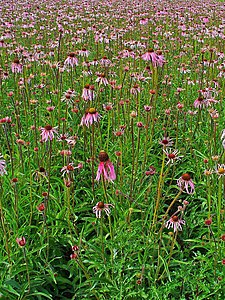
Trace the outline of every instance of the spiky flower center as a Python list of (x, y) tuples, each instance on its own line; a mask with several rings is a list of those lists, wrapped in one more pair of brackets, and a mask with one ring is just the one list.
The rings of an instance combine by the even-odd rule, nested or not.
[(98, 207), (99, 209), (103, 209), (104, 207), (104, 202), (98, 202), (97, 208)]
[(168, 158), (171, 159), (173, 159), (177, 156), (175, 154), (171, 153), (172, 154), (168, 154)]
[(86, 110), (88, 111), (87, 112), (91, 114), (94, 114), (98, 111), (94, 108), (90, 108)]
[(75, 53), (73, 52), (72, 51), (69, 55), (69, 57), (74, 58), (75, 57)]
[(219, 168), (218, 169), (218, 173), (220, 174), (224, 174), (225, 173), (225, 169), (221, 167)]
[(186, 173), (181, 176), (183, 180), (188, 181), (192, 178), (191, 177), (188, 173)]
[(175, 222), (179, 221), (178, 220), (178, 215), (177, 217), (176, 215), (172, 217), (172, 221)]
[(52, 130), (53, 127), (50, 125), (46, 125), (44, 128), (48, 131)]
[(99, 157), (100, 162), (105, 162), (109, 160), (109, 157), (107, 153), (103, 150), (101, 152), (100, 150)]

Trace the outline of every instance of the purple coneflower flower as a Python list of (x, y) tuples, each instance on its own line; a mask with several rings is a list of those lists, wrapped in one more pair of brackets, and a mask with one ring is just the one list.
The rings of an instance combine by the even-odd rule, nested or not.
[(155, 53), (153, 49), (149, 49), (146, 53), (142, 55), (142, 59), (146, 61), (151, 61), (154, 68), (155, 67), (159, 64), (159, 58), (157, 54)]
[(79, 125), (86, 125), (88, 127), (94, 123), (94, 122), (98, 122), (100, 118), (100, 116), (95, 108), (88, 108), (87, 110), (86, 108), (85, 114), (82, 118), (81, 120), (81, 124)]
[(21, 247), (24, 247), (26, 243), (25, 237), (20, 237), (22, 238), (16, 238), (16, 240), (17, 244)]
[(166, 155), (168, 159), (167, 163), (165, 164), (169, 164), (169, 163), (173, 164), (175, 161), (180, 160), (182, 160), (180, 159), (184, 156), (178, 156), (179, 151), (177, 150), (171, 151), (173, 150), (168, 151), (168, 150), (163, 149), (163, 151)]
[(58, 127), (53, 127), (50, 125), (45, 125), (47, 126), (43, 127), (40, 128), (42, 140), (41, 138), (42, 143), (43, 142), (47, 142), (48, 139), (51, 140), (54, 138), (54, 133), (57, 133), (56, 128)]
[(19, 60), (20, 59), (14, 59), (13, 63), (11, 65), (11, 69), (13, 73), (22, 73), (23, 67)]
[(195, 187), (190, 175), (187, 173), (183, 174), (177, 181), (178, 188), (179, 187), (183, 190), (185, 189), (188, 194), (193, 194), (194, 192)]
[(107, 153), (103, 150), (99, 152), (99, 158), (100, 162), (98, 167), (96, 179), (98, 182), (100, 179), (102, 173), (102, 175), (104, 180), (112, 181), (116, 179), (116, 176), (113, 164), (112, 163), (109, 159), (109, 157)]
[(115, 207), (111, 204), (106, 204), (103, 202), (98, 202), (93, 208), (93, 213), (95, 213), (97, 218), (101, 218), (102, 214), (102, 210), (103, 211), (105, 212), (108, 217), (110, 213), (111, 213), (110, 208), (110, 206), (114, 208)]
[(162, 146), (163, 145), (164, 148), (169, 147), (173, 145), (173, 142), (171, 138), (164, 136), (163, 139), (159, 142)]
[(73, 67), (78, 65), (78, 60), (76, 56), (74, 55), (76, 55), (75, 52), (71, 52), (68, 56), (64, 62), (64, 65), (67, 66), (71, 66), (73, 69)]
[(216, 171), (216, 173), (219, 177), (219, 178), (223, 176), (225, 176), (225, 164), (218, 164)]
[(179, 217), (175, 215), (173, 216), (166, 222), (165, 227), (168, 229), (173, 228), (174, 232), (178, 231), (182, 231), (182, 225), (185, 225), (185, 221), (181, 219), (179, 219)]

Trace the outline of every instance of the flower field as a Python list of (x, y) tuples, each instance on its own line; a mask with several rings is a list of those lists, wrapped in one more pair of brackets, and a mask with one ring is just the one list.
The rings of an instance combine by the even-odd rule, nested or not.
[(12, 2), (0, 0), (0, 242), (0, 299), (63, 300), (69, 299), (158, 300), (176, 299), (187, 300), (225, 299), (225, 106), (225, 2), (212, 0), (172, 1), (92, 0), (88, 1), (38, 0)]

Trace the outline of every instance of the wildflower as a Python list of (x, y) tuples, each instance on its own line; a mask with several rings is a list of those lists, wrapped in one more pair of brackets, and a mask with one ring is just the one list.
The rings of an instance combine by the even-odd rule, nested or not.
[(204, 221), (206, 222), (204, 222), (206, 226), (210, 226), (212, 223), (212, 219), (211, 218), (206, 220)]
[(86, 108), (85, 114), (82, 118), (81, 120), (81, 124), (79, 124), (83, 126), (86, 125), (88, 127), (94, 123), (94, 122), (98, 122), (100, 118), (100, 116), (95, 108), (88, 108), (87, 110)]
[(97, 218), (101, 218), (102, 214), (102, 210), (103, 211), (105, 212), (107, 216), (109, 216), (111, 212), (110, 210), (110, 206), (114, 208), (115, 207), (111, 204), (106, 204), (103, 202), (99, 202), (96, 204), (97, 205), (93, 207), (93, 213), (95, 213)]
[(154, 166), (150, 166), (149, 168), (150, 169), (146, 171), (145, 174), (147, 176), (151, 175), (149, 176), (151, 176), (155, 174), (156, 172), (156, 170)]
[(208, 102), (201, 96), (200, 96), (194, 101), (193, 106), (196, 108), (203, 109), (201, 108), (206, 107), (208, 106)]
[(155, 53), (153, 49), (149, 49), (146, 53), (141, 56), (143, 60), (149, 61), (150, 60), (153, 66), (153, 67), (157, 67), (158, 66), (162, 67), (165, 61), (164, 62), (164, 58), (161, 52), (160, 51), (160, 56)]
[(73, 163), (69, 163), (68, 165), (63, 167), (61, 170), (63, 176), (67, 173), (68, 174), (72, 172), (73, 170), (74, 172), (74, 168)]
[(182, 160), (180, 159), (184, 156), (180, 156), (176, 155), (180, 152), (177, 150), (172, 151), (174, 152), (166, 150), (163, 149), (163, 151), (166, 155), (168, 159), (167, 163), (166, 164), (172, 163), (170, 164), (172, 164), (177, 160)]
[(45, 209), (45, 205), (46, 204), (42, 203), (38, 205), (37, 208), (38, 211), (43, 212)]
[(75, 96), (75, 91), (70, 89), (66, 91), (61, 99), (62, 102), (67, 102), (65, 103), (69, 104), (73, 103), (73, 99)]
[(76, 55), (75, 52), (71, 52), (68, 56), (64, 62), (64, 65), (67, 66), (71, 66), (73, 69), (73, 67), (78, 65), (78, 60), (76, 56), (74, 55)]
[(181, 219), (179, 219), (179, 217), (175, 215), (173, 216), (166, 222), (165, 227), (168, 229), (173, 228), (174, 232), (178, 231), (182, 231), (182, 225), (185, 225), (185, 221)]
[(4, 159), (2, 159), (3, 157), (1, 153), (0, 154), (0, 175), (3, 176), (5, 174), (7, 174), (7, 172), (5, 168), (6, 168), (6, 163)]
[(13, 73), (22, 73), (23, 67), (19, 60), (20, 59), (14, 59), (13, 63), (11, 65), (11, 69)]
[(109, 84), (108, 80), (106, 79), (108, 78), (106, 78), (104, 73), (100, 73), (102, 74), (98, 74), (98, 79), (97, 77), (96, 82), (98, 82), (100, 86), (102, 84), (106, 86), (107, 85)]
[(93, 101), (95, 97), (94, 87), (95, 86), (91, 85), (88, 84), (84, 86), (82, 94), (82, 98), (86, 101)]
[(188, 194), (193, 194), (194, 192), (194, 184), (192, 180), (190, 175), (187, 173), (183, 174), (177, 181), (177, 185), (183, 190), (184, 188)]
[(70, 256), (71, 261), (73, 259), (77, 259), (78, 255), (77, 253), (72, 253)]
[(21, 247), (24, 247), (26, 243), (25, 237), (20, 237), (22, 238), (16, 238), (16, 240), (17, 244)]
[(43, 142), (47, 142), (48, 138), (51, 141), (54, 137), (54, 133), (58, 132), (56, 130), (57, 127), (53, 127), (50, 125), (45, 125), (47, 126), (43, 127), (40, 128), (42, 140), (41, 138), (42, 143)]
[(99, 181), (100, 179), (101, 173), (105, 180), (111, 181), (111, 182), (116, 179), (116, 176), (113, 164), (112, 163), (109, 159), (109, 157), (107, 153), (103, 150), (99, 152), (99, 159), (100, 161), (97, 172), (96, 180)]
[(171, 138), (164, 136), (163, 139), (159, 142), (162, 146), (163, 144), (164, 149), (166, 147), (168, 147), (173, 145), (173, 142)]
[(225, 176), (225, 164), (218, 164), (216, 171), (216, 172), (219, 177), (220, 179), (220, 177)]
[(82, 49), (78, 51), (79, 56), (86, 57), (88, 57), (90, 53), (86, 48), (82, 48)]

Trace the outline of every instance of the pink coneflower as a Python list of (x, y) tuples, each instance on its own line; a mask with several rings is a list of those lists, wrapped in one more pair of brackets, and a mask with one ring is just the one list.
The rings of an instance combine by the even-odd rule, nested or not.
[(174, 161), (180, 160), (182, 160), (180, 159), (184, 156), (180, 156), (178, 155), (179, 151), (177, 150), (167, 150), (163, 149), (163, 151), (166, 155), (168, 159), (167, 163), (165, 164), (170, 164), (170, 163), (172, 164), (176, 162)]
[(78, 51), (79, 56), (86, 57), (88, 57), (90, 53), (86, 48), (82, 48), (82, 49)]
[(67, 66), (71, 66), (73, 69), (73, 67), (78, 65), (78, 58), (77, 60), (76, 54), (75, 52), (71, 52), (68, 56), (64, 62), (64, 65)]
[(45, 209), (45, 205), (46, 204), (42, 203), (38, 205), (37, 208), (38, 211), (43, 212)]
[(173, 142), (171, 138), (164, 136), (163, 139), (159, 142), (162, 146), (163, 144), (164, 149), (166, 147), (169, 147), (173, 145)]
[(75, 96), (75, 91), (70, 89), (66, 91), (61, 99), (62, 102), (66, 102), (67, 104), (72, 103), (73, 103), (73, 99)]
[(105, 212), (107, 216), (109, 216), (111, 212), (110, 207), (110, 206), (114, 208), (114, 205), (110, 204), (106, 204), (103, 202), (98, 202), (93, 208), (93, 213), (95, 213), (97, 218), (101, 218), (103, 210)]
[(22, 73), (23, 69), (23, 67), (19, 60), (20, 59), (14, 59), (13, 63), (11, 65), (11, 69), (13, 73)]
[(202, 97), (200, 96), (194, 101), (193, 106), (196, 108), (202, 109), (203, 107), (207, 107), (209, 105), (207, 101)]
[(148, 18), (143, 18), (139, 21), (140, 25), (144, 25), (148, 24)]
[(179, 219), (179, 217), (175, 215), (173, 216), (166, 222), (165, 227), (168, 229), (173, 228), (174, 232), (178, 231), (182, 231), (182, 225), (185, 225), (185, 221), (181, 219)]
[(225, 176), (225, 164), (218, 164), (218, 165), (215, 172), (216, 172), (216, 173), (219, 177), (219, 178), (223, 176)]
[(40, 128), (42, 140), (41, 138), (42, 143), (43, 142), (47, 142), (48, 138), (51, 141), (54, 137), (54, 133), (57, 133), (56, 128), (58, 127), (53, 127), (50, 125), (45, 125), (47, 126), (43, 127)]
[(17, 244), (21, 247), (24, 247), (26, 243), (25, 237), (20, 237), (22, 238), (16, 238), (16, 240)]
[(5, 174), (7, 174), (6, 167), (6, 163), (4, 159), (2, 159), (3, 157), (1, 153), (0, 154), (0, 175), (3, 176)]
[(179, 187), (183, 190), (185, 189), (188, 194), (193, 194), (194, 192), (195, 187), (190, 175), (187, 173), (183, 174), (177, 181), (178, 188)]
[(111, 65), (112, 64), (111, 60), (110, 60), (105, 56), (100, 60), (100, 64), (105, 67), (107, 67)]
[(108, 80), (106, 79), (108, 78), (106, 78), (104, 73), (100, 73), (102, 74), (98, 74), (98, 79), (97, 77), (96, 82), (98, 82), (100, 86), (100, 84), (106, 85), (105, 86), (109, 84)]
[(86, 101), (93, 101), (95, 97), (94, 87), (95, 86), (91, 85), (88, 84), (84, 86), (82, 94), (82, 98)]
[(107, 153), (103, 150), (99, 152), (99, 159), (100, 161), (97, 172), (96, 180), (99, 181), (102, 174), (104, 180), (111, 181), (111, 182), (116, 179), (116, 176), (113, 164), (112, 163), (109, 159), (109, 157)]
[(11, 123), (12, 122), (12, 118), (7, 116), (5, 117), (1, 119), (0, 118), (0, 123), (3, 123), (1, 124), (6, 123)]
[(73, 163), (69, 163), (68, 165), (64, 166), (61, 170), (63, 176), (66, 174), (70, 174), (73, 170), (74, 172), (74, 168)]
[(147, 61), (151, 61), (151, 62), (154, 68), (155, 67), (159, 64), (159, 58), (157, 54), (155, 53), (153, 49), (149, 49), (146, 53), (141, 56), (143, 60)]
[(94, 123), (94, 122), (98, 122), (100, 118), (100, 116), (96, 109), (94, 108), (88, 108), (87, 110), (86, 108), (85, 114), (82, 118), (81, 120), (81, 124), (79, 124), (83, 126), (86, 125), (88, 127)]
[(154, 166), (150, 166), (149, 168), (150, 169), (146, 171), (145, 174), (147, 176), (153, 176), (156, 172), (156, 170)]

